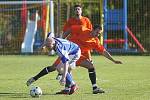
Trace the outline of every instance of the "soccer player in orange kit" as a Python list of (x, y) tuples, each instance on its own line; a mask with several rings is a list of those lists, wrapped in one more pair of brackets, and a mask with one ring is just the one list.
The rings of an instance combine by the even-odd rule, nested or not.
[[(75, 14), (76, 16), (72, 18), (69, 19), (64, 26), (64, 37), (62, 38), (66, 38), (66, 37), (71, 41), (77, 44), (78, 44), (81, 49), (81, 54), (82, 54), (80, 58), (77, 62), (77, 65), (87, 68), (89, 73), (89, 77), (91, 81), (93, 89), (93, 94), (101, 93), (105, 92), (97, 87), (96, 82), (96, 74), (95, 69), (92, 63), (91, 54), (91, 50), (94, 49), (98, 51), (100, 53), (104, 55), (104, 56), (112, 61), (117, 64), (121, 64), (121, 62), (119, 61), (115, 61), (111, 56), (104, 48), (100, 43), (99, 38), (98, 40), (97, 36), (102, 30), (100, 26), (96, 25), (92, 31), (92, 25), (90, 21), (87, 17), (84, 17), (80, 14), (82, 14), (82, 7), (80, 5), (76, 5), (74, 6)], [(86, 66), (87, 62), (84, 62), (88, 59), (89, 63), (90, 61), (92, 66), (88, 65), (87, 64)], [(101, 91), (99, 92), (98, 92), (99, 90)], [(96, 91), (97, 89), (98, 91)], [(92, 34), (93, 33), (95, 34)]]

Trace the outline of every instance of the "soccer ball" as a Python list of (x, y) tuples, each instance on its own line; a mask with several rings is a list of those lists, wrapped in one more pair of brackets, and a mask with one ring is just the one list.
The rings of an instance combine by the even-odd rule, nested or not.
[(40, 97), (42, 95), (42, 91), (40, 87), (36, 86), (32, 86), (34, 87), (31, 87), (30, 91), (30, 95), (33, 97)]

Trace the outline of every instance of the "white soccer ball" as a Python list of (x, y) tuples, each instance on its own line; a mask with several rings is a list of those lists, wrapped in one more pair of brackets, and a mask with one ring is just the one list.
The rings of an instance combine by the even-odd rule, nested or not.
[(33, 97), (40, 97), (42, 95), (42, 91), (40, 87), (36, 86), (32, 86), (34, 87), (31, 87), (30, 91), (30, 95)]

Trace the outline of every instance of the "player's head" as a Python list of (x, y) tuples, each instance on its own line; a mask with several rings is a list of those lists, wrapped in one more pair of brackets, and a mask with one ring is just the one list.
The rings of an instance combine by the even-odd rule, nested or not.
[(50, 37), (48, 37), (45, 42), (45, 46), (49, 49), (50, 49), (50, 50), (54, 48), (55, 44), (55, 42), (54, 38)]
[(80, 5), (75, 5), (74, 7), (75, 15), (77, 16), (81, 16), (82, 12), (82, 6)]
[(100, 34), (102, 33), (102, 28), (99, 24), (95, 24), (93, 27), (92, 35), (95, 37), (96, 37)]

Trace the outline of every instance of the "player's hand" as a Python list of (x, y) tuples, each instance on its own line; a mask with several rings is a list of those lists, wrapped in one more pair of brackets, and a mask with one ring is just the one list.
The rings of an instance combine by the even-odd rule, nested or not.
[(120, 61), (114, 61), (115, 64), (122, 64), (122, 62)]
[(65, 83), (65, 79), (61, 79), (59, 82), (61, 86), (64, 86), (66, 82)]

